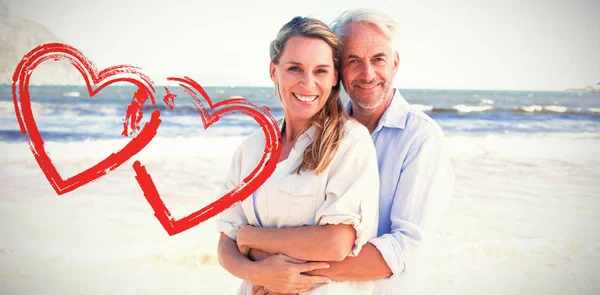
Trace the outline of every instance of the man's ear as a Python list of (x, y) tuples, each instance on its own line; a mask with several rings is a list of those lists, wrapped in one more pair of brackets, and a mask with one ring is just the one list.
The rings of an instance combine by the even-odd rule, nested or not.
[(277, 84), (278, 82), (277, 76), (276, 73), (276, 66), (271, 60), (270, 65), (270, 76), (273, 83)]
[(333, 85), (334, 87), (337, 86), (338, 82), (339, 84), (338, 74), (339, 76), (339, 71), (335, 70), (334, 73), (334, 75), (333, 80), (334, 78)]
[(400, 62), (398, 50), (394, 52), (393, 61), (393, 72), (394, 76), (395, 76), (399, 67)]

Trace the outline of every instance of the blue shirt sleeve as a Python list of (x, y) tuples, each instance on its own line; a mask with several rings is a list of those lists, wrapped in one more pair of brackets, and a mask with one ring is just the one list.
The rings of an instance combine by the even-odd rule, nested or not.
[(432, 132), (419, 142), (415, 142), (410, 148), (402, 165), (399, 181), (395, 192), (390, 216), (391, 226), (391, 231), (369, 241), (379, 250), (393, 274), (390, 279), (410, 268), (411, 255), (418, 251), (419, 246), (431, 236), (432, 232), (442, 216), (449, 203), (451, 198), (455, 180), (443, 133)]

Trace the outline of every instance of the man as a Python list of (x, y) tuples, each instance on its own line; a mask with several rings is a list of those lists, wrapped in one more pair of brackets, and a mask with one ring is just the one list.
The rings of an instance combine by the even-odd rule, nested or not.
[(378, 236), (365, 245), (357, 256), (338, 261), (328, 261), (326, 265), (316, 262), (303, 263), (281, 254), (272, 256), (252, 250), (251, 257), (258, 261), (246, 276), (255, 286), (254, 294), (300, 293), (322, 283), (327, 283), (327, 278), (336, 281), (375, 281), (375, 294), (406, 294), (416, 287), (420, 250), (432, 234), (450, 200), (454, 184), (454, 177), (443, 134), (439, 126), (424, 113), (411, 109), (409, 105), (391, 85), (399, 66), (399, 53), (393, 48), (397, 33), (396, 24), (391, 18), (379, 12), (370, 10), (355, 10), (342, 13), (334, 23), (333, 29), (343, 41), (344, 49), (341, 73), (343, 85), (351, 100), (346, 111), (370, 130), (377, 153), (380, 178), (380, 196)]

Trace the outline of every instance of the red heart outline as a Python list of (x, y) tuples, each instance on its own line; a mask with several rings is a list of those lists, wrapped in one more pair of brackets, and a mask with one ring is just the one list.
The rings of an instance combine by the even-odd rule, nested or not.
[[(236, 202), (244, 200), (261, 186), (274, 171), (281, 153), (279, 138), (280, 134), (277, 122), (271, 115), (268, 108), (264, 106), (258, 106), (243, 98), (232, 98), (213, 105), (209, 97), (204, 90), (198, 83), (187, 77), (183, 78), (167, 78), (167, 80), (180, 82), (180, 86), (194, 99), (194, 103), (201, 117), (205, 130), (219, 120), (222, 116), (235, 113), (243, 113), (253, 118), (261, 127), (265, 135), (265, 147), (263, 155), (255, 169), (245, 178), (240, 185), (207, 206), (181, 219), (175, 219), (166, 207), (160, 196), (152, 179), (144, 167), (138, 160), (132, 165), (136, 173), (136, 179), (146, 198), (153, 209), (156, 217), (170, 236), (180, 233), (212, 217), (230, 207)], [(194, 90), (200, 93), (206, 101), (212, 113), (210, 115), (207, 109)], [(172, 109), (173, 105), (166, 101), (167, 105)]]
[[(120, 150), (110, 155), (100, 162), (78, 174), (66, 179), (62, 178), (45, 149), (43, 140), (40, 134), (32, 112), (29, 90), (29, 80), (34, 69), (43, 62), (49, 59), (56, 60), (66, 58), (79, 71), (85, 80), (90, 98), (107, 86), (117, 82), (127, 82), (139, 87), (127, 111), (127, 116), (131, 121), (132, 131), (139, 130), (138, 124), (142, 117), (141, 108), (148, 97), (154, 102), (152, 81), (137, 68), (127, 65), (122, 65), (110, 67), (98, 72), (95, 65), (86, 58), (80, 51), (73, 47), (62, 43), (48, 43), (35, 48), (25, 55), (17, 67), (13, 75), (12, 91), (15, 110), (21, 131), (25, 137), (36, 160), (49, 182), (58, 195), (69, 192), (103, 176), (118, 167), (130, 158), (142, 150), (154, 137), (161, 122), (159, 111), (153, 112), (150, 120), (142, 129), (139, 134)], [(127, 135), (127, 123), (124, 122), (125, 131), (123, 135)]]

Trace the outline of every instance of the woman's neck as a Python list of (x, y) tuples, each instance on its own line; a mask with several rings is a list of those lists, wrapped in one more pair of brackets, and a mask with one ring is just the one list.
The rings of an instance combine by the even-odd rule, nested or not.
[(294, 145), (299, 136), (305, 131), (307, 126), (308, 126), (309, 122), (308, 120), (300, 120), (292, 118), (286, 115), (284, 118), (285, 122), (285, 129), (282, 135), (282, 140), (283, 144), (290, 143)]

